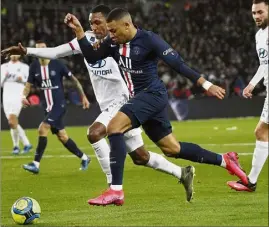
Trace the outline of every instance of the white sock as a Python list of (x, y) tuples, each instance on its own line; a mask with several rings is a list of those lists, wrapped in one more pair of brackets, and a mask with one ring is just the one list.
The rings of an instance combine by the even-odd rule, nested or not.
[(257, 181), (259, 175), (266, 160), (267, 160), (268, 154), (268, 142), (256, 141), (256, 146), (254, 150), (252, 162), (252, 168), (249, 175), (248, 176), (251, 183), (255, 184)]
[(38, 169), (40, 165), (40, 162), (34, 161), (33, 162)]
[(105, 138), (104, 138), (93, 144), (92, 145), (93, 148), (95, 152), (96, 156), (103, 171), (106, 175), (107, 179), (107, 183), (110, 184), (111, 184), (112, 180), (112, 177), (110, 167), (110, 159), (109, 155), (110, 151), (110, 148)]
[(119, 191), (123, 189), (123, 186), (121, 185), (111, 185), (110, 188), (115, 191)]
[(20, 140), (21, 140), (24, 145), (25, 146), (31, 145), (30, 144), (30, 143), (26, 135), (24, 130), (23, 129), (19, 124), (17, 127), (19, 135)]
[(87, 160), (88, 158), (86, 154), (84, 152), (83, 155), (81, 158), (83, 160)]
[(148, 151), (150, 155), (150, 157), (148, 163), (145, 165), (152, 168), (166, 173), (174, 176), (178, 178), (179, 179), (181, 178), (182, 168), (170, 162), (161, 155), (159, 154)]
[(10, 129), (10, 131), (13, 143), (13, 147), (17, 146), (18, 148), (19, 144), (19, 138), (18, 127), (15, 129)]

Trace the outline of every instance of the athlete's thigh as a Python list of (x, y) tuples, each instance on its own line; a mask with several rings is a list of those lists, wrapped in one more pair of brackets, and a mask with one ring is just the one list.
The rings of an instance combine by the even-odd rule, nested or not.
[(22, 105), (19, 99), (19, 101), (11, 101), (13, 102), (5, 101), (3, 99), (3, 108), (6, 116), (8, 119), (8, 116), (12, 114), (13, 115), (17, 116), (18, 117), (20, 113), (22, 108)]
[(64, 123), (64, 118), (66, 111), (66, 109), (61, 107), (56, 106), (52, 108), (52, 109), (48, 114), (47, 112), (45, 119), (43, 121), (51, 126), (51, 130), (52, 134), (56, 134), (61, 130), (65, 128)]
[(150, 139), (155, 143), (159, 141), (163, 138), (172, 133), (172, 127), (169, 120), (167, 112), (167, 109), (165, 108), (153, 117), (144, 123), (142, 126), (145, 132)]
[(124, 136), (125, 144), (126, 142), (127, 152), (129, 153), (136, 150), (138, 148), (144, 145), (144, 144), (141, 133), (142, 133), (142, 130), (139, 128), (135, 128), (125, 133)]
[(142, 91), (134, 97), (130, 99), (127, 103), (123, 105), (120, 111), (126, 114), (130, 119), (132, 123), (132, 128), (137, 128), (162, 111), (166, 106), (168, 101), (166, 92), (146, 92)]
[(127, 97), (123, 96), (119, 96), (121, 97), (114, 98), (116, 99), (109, 105), (107, 109), (103, 110), (100, 115), (96, 118), (95, 122), (98, 122), (102, 124), (107, 128), (107, 127), (109, 123), (112, 119), (117, 113), (119, 111), (123, 104), (127, 102)]

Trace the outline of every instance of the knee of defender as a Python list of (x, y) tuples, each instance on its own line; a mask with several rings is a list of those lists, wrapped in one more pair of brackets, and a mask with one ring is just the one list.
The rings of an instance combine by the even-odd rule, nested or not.
[(91, 130), (89, 127), (87, 134), (88, 141), (92, 144), (97, 142), (106, 136), (106, 132), (105, 132), (98, 130)]
[(144, 152), (141, 156), (141, 154), (137, 154), (134, 156), (132, 156), (133, 163), (136, 165), (146, 165), (148, 163), (150, 156), (149, 158), (149, 154), (147, 151), (145, 154)]

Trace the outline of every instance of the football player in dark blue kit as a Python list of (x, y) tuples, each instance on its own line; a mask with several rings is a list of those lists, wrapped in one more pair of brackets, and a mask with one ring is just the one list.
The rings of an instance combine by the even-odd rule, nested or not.
[[(90, 158), (78, 148), (74, 141), (69, 137), (64, 127), (63, 118), (66, 111), (66, 103), (64, 95), (63, 78), (65, 77), (73, 81), (81, 97), (83, 108), (89, 108), (89, 103), (85, 95), (82, 87), (78, 80), (73, 76), (70, 70), (68, 70), (66, 66), (58, 60), (51, 60), (39, 58), (30, 65), (28, 80), (24, 89), (22, 102), (25, 107), (31, 105), (27, 99), (32, 85), (41, 88), (41, 99), (42, 105), (45, 111), (45, 117), (38, 129), (39, 136), (34, 161), (28, 164), (23, 165), (24, 169), (36, 174), (39, 173), (39, 166), (47, 144), (47, 136), (50, 129), (53, 134), (56, 134), (58, 138), (69, 151), (81, 159), (81, 165), (80, 170), (86, 170), (90, 162)], [(46, 47), (46, 44), (42, 41), (38, 41), (36, 45), (37, 48), (41, 48)]]
[[(222, 155), (206, 150), (195, 144), (183, 142), (178, 142), (172, 133), (172, 129), (167, 115), (166, 108), (168, 101), (168, 97), (166, 89), (162, 81), (158, 78), (157, 69), (158, 59), (161, 59), (179, 73), (185, 76), (199, 86), (202, 86), (210, 94), (220, 99), (224, 99), (225, 91), (221, 88), (214, 85), (205, 79), (198, 73), (185, 64), (180, 55), (168, 44), (153, 32), (140, 29), (134, 26), (129, 12), (124, 9), (117, 8), (111, 11), (107, 18), (107, 27), (109, 31), (109, 37), (99, 44), (99, 48), (92, 47), (86, 38), (83, 29), (81, 25), (75, 16), (71, 14), (67, 14), (65, 18), (65, 22), (76, 34), (79, 44), (84, 56), (89, 63), (93, 63), (108, 56), (112, 56), (117, 62), (130, 93), (130, 99), (120, 110), (108, 125), (107, 132), (111, 148), (110, 159), (110, 164), (112, 176), (112, 186), (98, 197), (87, 202), (92, 205), (111, 205), (109, 204), (122, 205), (124, 202), (124, 194), (122, 188), (123, 172), (126, 153), (126, 149), (123, 138), (123, 133), (131, 129), (142, 125), (148, 137), (160, 147), (164, 154), (169, 157), (179, 158), (201, 163), (211, 164), (221, 166), (227, 169), (229, 173), (237, 175), (242, 181), (246, 182), (247, 178), (245, 172), (239, 167), (237, 153), (231, 152)], [(187, 176), (182, 183), (185, 188), (188, 202), (192, 199), (193, 193), (193, 185), (194, 167), (190, 166), (188, 170)]]

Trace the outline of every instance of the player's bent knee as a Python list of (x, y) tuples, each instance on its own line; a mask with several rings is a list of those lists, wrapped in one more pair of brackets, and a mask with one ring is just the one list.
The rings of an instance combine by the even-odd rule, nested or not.
[(9, 123), (10, 128), (14, 129), (18, 126), (17, 125), (13, 120), (8, 120), (8, 125)]
[(130, 153), (130, 155), (132, 159), (134, 164), (137, 165), (146, 165), (148, 163), (150, 156), (148, 152), (149, 151), (142, 150), (144, 151), (139, 150), (139, 147), (138, 149)]
[(106, 130), (105, 126), (104, 128), (94, 128), (96, 129), (89, 127), (87, 134), (88, 141), (92, 144), (97, 142), (105, 137), (106, 137)]

